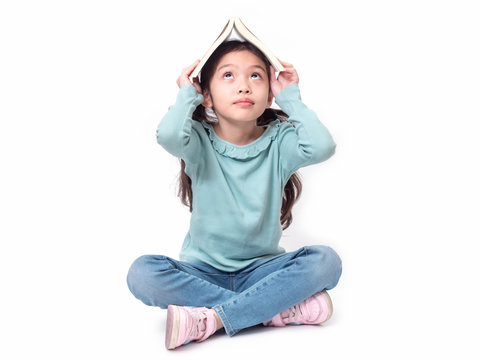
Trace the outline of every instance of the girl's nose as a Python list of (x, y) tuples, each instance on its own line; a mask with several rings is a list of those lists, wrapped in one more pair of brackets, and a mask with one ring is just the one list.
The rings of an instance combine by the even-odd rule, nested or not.
[(251, 92), (249, 88), (246, 86), (240, 86), (238, 90), (238, 93), (241, 94), (249, 94)]

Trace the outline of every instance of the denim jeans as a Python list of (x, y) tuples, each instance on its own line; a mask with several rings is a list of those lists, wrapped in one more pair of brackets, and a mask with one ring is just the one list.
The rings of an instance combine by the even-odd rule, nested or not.
[(307, 246), (296, 251), (258, 260), (240, 271), (230, 273), (221, 271), (204, 263), (187, 263), (159, 255), (144, 255), (135, 260), (128, 273), (127, 280), (130, 291), (146, 305), (167, 308), (169, 304), (188, 306), (213, 308), (222, 320), (226, 333), (230, 336), (245, 328), (259, 324), (270, 319), (277, 314), (299, 303), (318, 292), (335, 287), (341, 275), (341, 260), (334, 250), (326, 246)]

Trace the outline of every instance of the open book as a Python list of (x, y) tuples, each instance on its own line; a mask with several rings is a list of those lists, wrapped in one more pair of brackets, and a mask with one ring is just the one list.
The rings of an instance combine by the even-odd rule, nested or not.
[(191, 74), (190, 77), (197, 77), (206, 62), (219, 45), (225, 41), (234, 40), (246, 41), (251, 43), (257, 47), (261, 51), (262, 51), (277, 72), (286, 70), (284, 68), (278, 60), (273, 54), (252, 32), (248, 30), (239, 17), (232, 17), (228, 22), (218, 37), (202, 58), (200, 62)]

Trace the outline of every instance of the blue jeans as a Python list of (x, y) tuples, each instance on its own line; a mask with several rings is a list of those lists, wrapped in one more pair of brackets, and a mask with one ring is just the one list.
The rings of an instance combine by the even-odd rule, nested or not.
[(221, 271), (204, 263), (187, 263), (159, 255), (147, 255), (139, 257), (132, 265), (127, 276), (127, 283), (133, 295), (147, 305), (167, 308), (169, 304), (188, 306), (213, 308), (221, 319), (227, 334), (231, 336), (242, 329), (256, 325), (268, 320), (277, 314), (299, 303), (318, 292), (335, 287), (341, 275), (341, 260), (334, 250), (326, 246), (307, 246), (296, 251), (258, 260), (240, 271), (230, 273)]

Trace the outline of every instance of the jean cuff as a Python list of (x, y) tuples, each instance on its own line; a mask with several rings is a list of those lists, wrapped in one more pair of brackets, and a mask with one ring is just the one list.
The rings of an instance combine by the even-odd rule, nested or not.
[(238, 332), (238, 330), (234, 330), (227, 318), (223, 310), (222, 306), (218, 305), (219, 306), (214, 306), (213, 308), (216, 312), (220, 318), (223, 324), (225, 331), (228, 336), (232, 336)]

